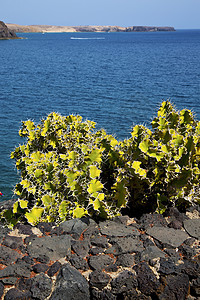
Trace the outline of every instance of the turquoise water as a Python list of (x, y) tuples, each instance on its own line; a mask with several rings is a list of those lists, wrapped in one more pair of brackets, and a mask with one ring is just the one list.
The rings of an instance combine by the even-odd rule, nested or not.
[(1, 142), (0, 151), (0, 191), (5, 195), (0, 199), (5, 200), (12, 197), (12, 189), (17, 180), (17, 173), (13, 163), (9, 158), (11, 150), (21, 142), (18, 132), (22, 120), (32, 119), (37, 122), (51, 112), (55, 111), (65, 115), (73, 113), (82, 115), (84, 119), (88, 119), (97, 122), (97, 127), (103, 127), (109, 133), (115, 134), (120, 140), (129, 136), (133, 124), (149, 124), (161, 101), (170, 98), (179, 110), (186, 107), (194, 111), (200, 120), (200, 30), (179, 30), (174, 32), (122, 33), (75, 33), (45, 34), (35, 33), (18, 35), (26, 38), (21, 40), (0, 41), (0, 136)]

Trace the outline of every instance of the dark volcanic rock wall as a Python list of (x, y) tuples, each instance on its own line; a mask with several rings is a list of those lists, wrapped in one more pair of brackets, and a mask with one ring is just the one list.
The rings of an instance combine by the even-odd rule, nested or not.
[(0, 21), (0, 39), (8, 39), (17, 38), (16, 34), (14, 33), (15, 32), (9, 29), (8, 28), (5, 24), (4, 22)]
[(6, 228), (0, 223), (0, 299), (7, 300), (114, 300), (200, 300), (200, 206), (188, 210), (185, 215), (174, 208), (169, 209), (164, 216), (156, 214), (145, 214), (140, 219), (130, 218), (126, 216), (117, 217), (112, 220), (97, 223), (90, 218), (75, 219), (64, 222), (58, 226), (52, 223), (40, 223), (34, 227), (27, 224), (17, 224), (13, 230)]

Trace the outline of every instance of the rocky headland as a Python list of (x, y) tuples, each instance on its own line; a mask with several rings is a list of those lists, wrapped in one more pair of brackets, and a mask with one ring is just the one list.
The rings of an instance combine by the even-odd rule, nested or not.
[(112, 26), (64, 26), (42, 25), (25, 25), (9, 24), (5, 24), (9, 27), (8, 28), (16, 32), (22, 32), (26, 33), (33, 32), (146, 32), (167, 31), (175, 31), (174, 27), (167, 27), (145, 26), (132, 26), (128, 27)]
[[(58, 226), (52, 223), (39, 223), (36, 227), (28, 224), (17, 224), (12, 231), (0, 224), (0, 298), (6, 300), (48, 299), (53, 300), (133, 300), (200, 300), (200, 206), (189, 209), (185, 213), (181, 213), (175, 208), (169, 208), (165, 215), (151, 214), (145, 214), (138, 219), (125, 216), (117, 217), (112, 220), (97, 223), (93, 220), (88, 218), (74, 219), (64, 222)], [(0, 207), (9, 206), (9, 201)]]
[(4, 22), (0, 21), (0, 39), (16, 39), (18, 38), (16, 34), (12, 29), (8, 28)]

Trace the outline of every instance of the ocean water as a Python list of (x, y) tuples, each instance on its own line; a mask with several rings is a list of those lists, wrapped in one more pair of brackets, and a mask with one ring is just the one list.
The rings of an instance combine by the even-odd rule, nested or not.
[(150, 127), (150, 122), (155, 114), (162, 100), (171, 99), (178, 109), (187, 108), (192, 109), (195, 113), (197, 118), (200, 119), (200, 30), (179, 30), (174, 32), (122, 33), (56, 33), (42, 34), (38, 33), (20, 34), (25, 39), (0, 41), (0, 190), (4, 195), (1, 200), (10, 199), (13, 195), (12, 191), (18, 177), (14, 162), (10, 160), (10, 153), (18, 144), (24, 141), (17, 135), (22, 120), (33, 119), (36, 123), (53, 111), (59, 112), (63, 115), (74, 114), (79, 114), (85, 119), (94, 120), (97, 124), (97, 128), (104, 128), (109, 133), (116, 135), (119, 140), (130, 136), (131, 127), (135, 124), (144, 124)]

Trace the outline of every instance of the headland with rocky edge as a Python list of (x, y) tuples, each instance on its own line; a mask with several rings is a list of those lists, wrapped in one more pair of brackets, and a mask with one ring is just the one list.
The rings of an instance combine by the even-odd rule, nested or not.
[(8, 28), (4, 22), (0, 21), (0, 40), (11, 39), (18, 39), (17, 35), (16, 34), (12, 29)]
[[(200, 300), (200, 206), (187, 209), (186, 213), (181, 213), (175, 208), (168, 209), (164, 215), (154, 214), (144, 214), (138, 219), (125, 216), (117, 217), (112, 220), (97, 223), (90, 218), (73, 219), (62, 223), (58, 226), (52, 223), (40, 223), (34, 227), (29, 224), (18, 224), (11, 230), (0, 224), (0, 298), (6, 300), (48, 299), (53, 300), (62, 300), (66, 299), (73, 300), (150, 300), (185, 300)], [(11, 205), (9, 201), (2, 203), (0, 210)]]

